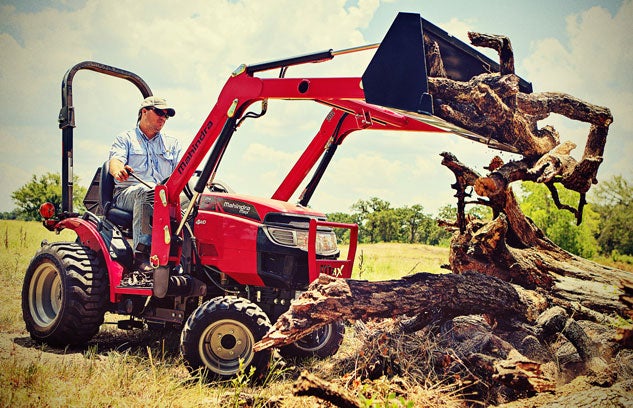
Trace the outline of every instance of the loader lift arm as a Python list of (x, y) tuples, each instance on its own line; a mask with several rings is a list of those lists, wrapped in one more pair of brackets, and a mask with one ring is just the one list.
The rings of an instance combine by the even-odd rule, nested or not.
[[(447, 74), (455, 76), (498, 71), (500, 65), (415, 14), (399, 13), (362, 77), (314, 78), (285, 78), (286, 68), (294, 65), (327, 61), (338, 55), (375, 48), (376, 44), (339, 51), (325, 51), (248, 66), (243, 64), (235, 70), (222, 89), (217, 101), (190, 144), (169, 180), (161, 188), (165, 197), (161, 217), (174, 216), (181, 222), (174, 232), (166, 220), (160, 227), (162, 231), (158, 236), (179, 235), (187, 218), (195, 203), (197, 197), (212, 180), (239, 121), (251, 105), (273, 99), (309, 100), (331, 107), (332, 111), (324, 121), (321, 128), (271, 198), (288, 201), (323, 153), (327, 152), (316, 173), (301, 197), (301, 204), (307, 204), (337, 146), (353, 131), (364, 129), (395, 130), (425, 132), (454, 133), (501, 150), (515, 151), (514, 147), (468, 131), (433, 115), (432, 97), (428, 91), (424, 35), (429, 36), (447, 49), (452, 58), (447, 67)], [(194, 196), (184, 216), (180, 218), (179, 195), (210, 150), (209, 156), (194, 190)], [(152, 254), (161, 253), (161, 266), (166, 262), (170, 238), (154, 242)], [(262, 78), (254, 75), (260, 72), (273, 69), (281, 69), (280, 78)], [(525, 92), (531, 92), (531, 84), (521, 79)]]
[[(270, 99), (297, 99), (310, 100), (332, 107), (336, 117), (346, 113), (350, 115), (338, 137), (341, 142), (351, 131), (369, 128), (375, 129), (432, 132), (451, 132), (501, 150), (515, 151), (513, 146), (505, 145), (465, 130), (432, 115), (432, 107), (428, 102), (424, 36), (438, 42), (442, 48), (442, 53), (450, 56), (446, 64), (446, 70), (449, 76), (459, 80), (479, 73), (500, 71), (499, 64), (414, 13), (399, 13), (382, 42), (338, 51), (329, 50), (269, 62), (240, 66), (227, 81), (214, 107), (189, 146), (168, 185), (170, 201), (175, 202), (178, 194), (199, 165), (204, 155), (195, 153), (206, 152), (213, 147), (219, 151), (210, 157), (213, 162), (209, 162), (196, 190), (200, 193), (218, 166), (226, 145), (214, 145), (221, 132), (231, 133), (231, 128), (224, 129), (225, 123), (232, 117), (240, 117), (251, 104)], [(281, 69), (283, 77), (288, 66), (327, 61), (335, 56), (378, 48), (374, 57), (362, 77), (339, 78), (259, 78), (254, 75), (265, 70)], [(288, 200), (322, 154), (336, 127), (327, 117), (320, 130), (271, 198)], [(521, 89), (531, 93), (531, 84), (521, 78)], [(395, 98), (393, 94), (395, 88), (398, 92)]]

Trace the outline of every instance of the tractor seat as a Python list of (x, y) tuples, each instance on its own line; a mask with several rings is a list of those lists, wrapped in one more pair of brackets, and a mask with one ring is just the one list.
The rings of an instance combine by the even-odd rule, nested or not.
[(132, 213), (115, 207), (113, 201), (113, 193), (115, 185), (115, 181), (113, 177), (109, 172), (109, 161), (106, 161), (102, 166), (101, 171), (99, 189), (99, 196), (100, 202), (105, 218), (109, 220), (119, 227), (130, 230), (132, 229)]

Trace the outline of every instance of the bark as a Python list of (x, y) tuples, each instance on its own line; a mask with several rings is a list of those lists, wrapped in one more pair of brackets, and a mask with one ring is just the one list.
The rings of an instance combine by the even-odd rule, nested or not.
[(427, 75), (433, 77), (447, 77), (446, 73), (441, 56), (439, 45), (435, 42), (430, 41), (430, 39), (424, 34), (424, 40), (426, 55)]
[(476, 273), (452, 274), (441, 275), (426, 273), (418, 273), (398, 280), (375, 282), (352, 280), (343, 280), (323, 275), (310, 285), (309, 290), (293, 303), (289, 311), (281, 316), (274, 325), (272, 330), (254, 347), (256, 351), (271, 347), (277, 347), (289, 344), (331, 322), (342, 320), (366, 320), (404, 316), (417, 316), (417, 324), (423, 325), (465, 314), (484, 313), (534, 321), (544, 309), (544, 299), (539, 295), (495, 278)]
[(501, 76), (515, 73), (514, 64), (514, 57), (512, 47), (509, 38), (499, 35), (491, 35), (473, 32), (469, 32), (468, 35), (471, 42), (474, 46), (485, 47), (496, 50), (500, 57), (500, 72)]
[(592, 262), (563, 250), (546, 237), (543, 233), (521, 210), (516, 200), (511, 187), (507, 186), (499, 191), (492, 187), (500, 179), (514, 178), (525, 172), (526, 162), (511, 162), (512, 166), (503, 166), (486, 177), (481, 177), (473, 181), (473, 170), (459, 162), (453, 155), (445, 153), (443, 163), (455, 174), (458, 181), (454, 186), (459, 192), (474, 186), (477, 193), (489, 197), (485, 204), (491, 206), (497, 215), (495, 219), (489, 222), (473, 221), (452, 239), (449, 261), (453, 273), (476, 271), (521, 285), (526, 288), (545, 288), (550, 302), (573, 310), (585, 317), (596, 321), (596, 312), (600, 315), (615, 314), (625, 316), (629, 307), (619, 298), (622, 294), (621, 281), (630, 277), (629, 273)]
[(323, 380), (305, 371), (303, 371), (293, 387), (293, 393), (297, 396), (313, 396), (322, 399), (331, 403), (338, 407), (345, 408), (360, 408), (361, 406), (359, 401), (347, 392), (347, 390), (333, 383)]

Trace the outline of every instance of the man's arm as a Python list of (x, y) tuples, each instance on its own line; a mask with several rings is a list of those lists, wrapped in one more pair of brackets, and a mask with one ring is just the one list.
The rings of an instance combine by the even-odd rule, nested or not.
[(130, 141), (133, 131), (126, 131), (117, 135), (110, 148), (108, 169), (110, 174), (119, 182), (125, 182), (129, 177), (129, 173), (135, 172), (133, 168), (127, 164), (129, 159)]
[(119, 182), (128, 180), (129, 174), (133, 172), (133, 170), (130, 166), (125, 164), (116, 158), (112, 158), (109, 162), (109, 173)]

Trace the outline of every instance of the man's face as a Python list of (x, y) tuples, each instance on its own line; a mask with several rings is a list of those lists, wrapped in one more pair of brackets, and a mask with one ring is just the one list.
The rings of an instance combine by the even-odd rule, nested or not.
[(144, 109), (142, 113), (141, 122), (141, 126), (148, 137), (153, 137), (156, 133), (160, 132), (168, 118), (167, 112), (157, 108), (153, 107), (149, 107)]

